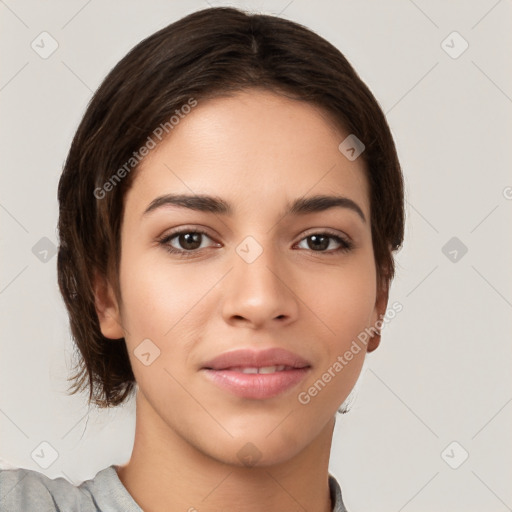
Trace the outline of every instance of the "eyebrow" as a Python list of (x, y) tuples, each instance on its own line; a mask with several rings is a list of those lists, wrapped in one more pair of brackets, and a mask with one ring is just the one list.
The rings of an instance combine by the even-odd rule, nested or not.
[[(234, 209), (230, 204), (221, 198), (213, 196), (203, 195), (168, 194), (155, 198), (146, 209), (142, 215), (145, 216), (158, 209), (168, 206), (175, 206), (203, 212), (232, 216)], [(309, 197), (296, 199), (292, 203), (288, 203), (286, 207), (285, 214), (298, 215), (302, 215), (324, 211), (336, 207), (345, 208), (356, 212), (362, 220), (366, 223), (365, 215), (359, 205), (351, 199), (343, 196), (319, 195)]]

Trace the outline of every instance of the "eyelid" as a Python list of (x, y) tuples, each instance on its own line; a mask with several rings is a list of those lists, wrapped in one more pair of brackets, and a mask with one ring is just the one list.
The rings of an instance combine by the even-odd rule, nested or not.
[[(207, 228), (199, 225), (193, 226), (184, 225), (176, 228), (158, 237), (158, 241), (169, 239), (174, 235), (193, 232), (203, 234), (207, 236), (211, 239), (215, 239), (215, 235), (212, 235)], [(307, 230), (301, 233), (300, 236), (295, 243), (302, 241), (305, 238), (314, 234), (325, 234), (344, 239), (348, 243), (353, 243), (352, 238), (344, 232), (330, 228), (314, 227)]]
[(161, 240), (172, 236), (178, 234), (195, 232), (204, 234), (211, 238), (215, 238), (215, 235), (212, 235), (210, 229), (201, 225), (184, 225), (172, 229), (169, 231), (167, 231), (162, 235), (157, 238)]
[[(158, 237), (156, 241), (160, 244), (165, 244), (175, 237), (181, 234), (190, 233), (196, 233), (204, 235), (217, 244), (219, 244), (207, 229), (201, 226), (200, 227), (180, 226)], [(187, 251), (190, 252), (198, 252), (198, 250), (194, 251)]]
[(300, 235), (302, 237), (298, 240), (300, 241), (304, 238), (314, 234), (325, 234), (341, 238), (348, 242), (353, 242), (352, 238), (349, 235), (342, 231), (329, 228), (315, 227), (317, 228), (311, 228), (307, 230)]

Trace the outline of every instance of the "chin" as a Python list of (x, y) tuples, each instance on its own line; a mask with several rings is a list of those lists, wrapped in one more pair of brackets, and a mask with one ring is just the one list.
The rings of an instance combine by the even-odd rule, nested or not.
[(244, 443), (235, 443), (235, 445), (231, 450), (222, 449), (216, 459), (224, 463), (233, 466), (250, 468), (261, 468), (275, 466), (286, 462), (294, 457), (301, 451), (300, 447), (288, 446), (280, 446), (278, 450), (273, 444), (267, 443), (265, 446), (260, 443), (254, 443), (249, 440)]
[(214, 458), (227, 464), (242, 467), (264, 467), (276, 465), (286, 462), (296, 456), (310, 444), (314, 436), (308, 437), (304, 424), (300, 425), (292, 424), (293, 431), (289, 428), (285, 429), (278, 425), (282, 418), (281, 416), (278, 421), (274, 421), (271, 427), (257, 428), (247, 428), (241, 433), (231, 438), (216, 439), (215, 443), (205, 448)]

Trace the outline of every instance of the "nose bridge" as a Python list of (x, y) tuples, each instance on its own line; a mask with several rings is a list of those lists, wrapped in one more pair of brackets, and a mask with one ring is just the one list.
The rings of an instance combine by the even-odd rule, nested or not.
[(264, 293), (277, 292), (276, 273), (276, 269), (278, 258), (271, 236), (264, 236), (260, 235), (247, 235), (235, 248), (236, 257), (234, 259), (234, 276), (241, 285), (245, 281), (247, 286), (251, 286), (253, 292)]

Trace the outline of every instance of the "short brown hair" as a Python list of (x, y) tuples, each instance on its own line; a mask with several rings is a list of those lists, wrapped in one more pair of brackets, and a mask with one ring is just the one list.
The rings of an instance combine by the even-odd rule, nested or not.
[[(90, 102), (71, 144), (58, 187), (59, 221), (58, 283), (69, 314), (72, 334), (79, 356), (75, 374), (68, 379), (73, 382), (71, 394), (89, 387), (89, 401), (102, 408), (120, 405), (135, 389), (135, 380), (124, 339), (112, 340), (102, 336), (95, 306), (94, 277), (96, 271), (111, 283), (120, 301), (118, 274), (120, 250), (120, 228), (123, 212), (123, 198), (136, 172), (118, 172), (145, 143), (156, 128), (169, 120), (175, 112), (192, 98), (197, 101), (227, 95), (253, 87), (263, 88), (320, 107), (334, 123), (347, 133), (353, 134), (365, 144), (362, 155), (370, 188), (371, 227), (378, 282), (388, 287), (395, 273), (393, 252), (402, 245), (404, 230), (403, 178), (393, 139), (384, 115), (375, 98), (340, 51), (324, 39), (302, 25), (274, 16), (248, 13), (235, 8), (219, 7), (197, 11), (158, 31), (135, 46), (108, 74)], [(112, 182), (115, 173), (124, 179)]]

